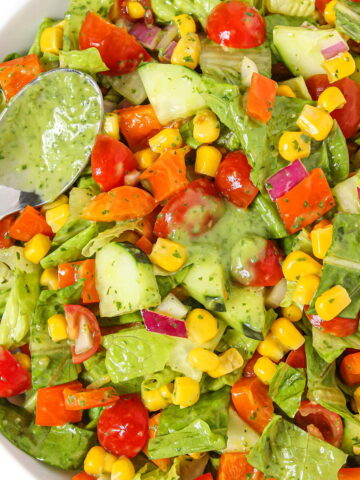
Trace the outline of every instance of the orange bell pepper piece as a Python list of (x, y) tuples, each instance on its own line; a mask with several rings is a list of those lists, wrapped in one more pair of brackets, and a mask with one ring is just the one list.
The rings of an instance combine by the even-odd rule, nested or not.
[[(156, 436), (160, 419), (161, 413), (159, 413), (149, 418), (149, 439), (153, 438)], [(153, 463), (159, 467), (162, 471), (166, 472), (169, 466), (170, 461), (169, 457), (168, 459), (158, 459), (152, 460)], [(147, 456), (148, 452), (148, 442), (143, 449), (143, 451)]]
[(359, 480), (360, 478), (360, 468), (341, 468), (338, 474), (338, 479), (341, 480)]
[(113, 387), (107, 387), (91, 390), (75, 390), (70, 387), (64, 389), (63, 392), (65, 402), (65, 406), (66, 410), (75, 411), (86, 409), (95, 408), (113, 404), (120, 398), (116, 391)]
[(0, 85), (5, 95), (7, 102), (22, 89), (26, 85), (36, 78), (43, 71), (38, 56), (35, 54), (31, 54), (26, 56), (14, 59), (0, 64)]
[(345, 356), (341, 362), (340, 367), (340, 374), (342, 379), (346, 384), (351, 386), (355, 385), (360, 384), (360, 352), (351, 354)]
[(135, 152), (148, 147), (148, 140), (159, 132), (162, 127), (158, 119), (152, 106), (150, 105), (141, 105), (139, 106), (129, 107), (117, 111), (120, 121), (120, 131), (125, 138), (131, 150)]
[(11, 238), (25, 242), (29, 241), (32, 238), (37, 234), (43, 234), (52, 237), (53, 233), (51, 227), (47, 223), (44, 216), (32, 206), (28, 205), (20, 214), (13, 224), (11, 226), (9, 230), (9, 235)]
[[(238, 452), (232, 453), (225, 453), (221, 455), (219, 467), (217, 475), (217, 480), (266, 480), (263, 474), (248, 463), (246, 457), (248, 453)], [(276, 480), (274, 479), (266, 479), (269, 480)]]
[(275, 100), (277, 87), (277, 83), (271, 79), (257, 73), (253, 73), (251, 84), (248, 93), (248, 97), (246, 111), (249, 116), (263, 123), (267, 123), (271, 119), (273, 111)]

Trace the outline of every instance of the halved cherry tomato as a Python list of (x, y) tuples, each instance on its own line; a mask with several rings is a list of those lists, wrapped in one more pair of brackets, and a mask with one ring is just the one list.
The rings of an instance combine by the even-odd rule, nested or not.
[[(149, 440), (156, 437), (157, 432), (160, 419), (161, 413), (157, 413), (159, 414), (154, 415), (149, 418), (149, 428), (148, 432)], [(156, 459), (152, 460), (153, 463), (159, 467), (161, 471), (167, 472), (170, 461), (169, 457), (164, 459)], [(146, 444), (142, 449), (146, 456), (148, 453), (148, 441)]]
[(154, 228), (154, 233), (158, 236), (163, 237), (167, 237), (179, 228), (195, 236), (204, 233), (210, 229), (222, 216), (225, 210), (224, 205), (220, 198), (213, 182), (207, 178), (202, 178), (192, 182), (183, 190), (172, 197), (167, 203), (158, 216)]
[(255, 364), (257, 361), (261, 356), (258, 352), (255, 352), (253, 356), (249, 359), (245, 365), (243, 372), (243, 377), (255, 377), (256, 375), (254, 371), (254, 368)]
[(298, 426), (309, 433), (320, 438), (334, 446), (339, 447), (341, 443), (343, 435), (343, 425), (341, 417), (337, 414), (328, 410), (324, 407), (313, 402), (307, 400), (302, 402), (300, 407), (295, 416), (295, 421)]
[[(345, 137), (350, 138), (356, 134), (360, 124), (360, 84), (349, 78), (345, 78), (343, 79), (331, 84), (331, 85), (339, 88), (342, 92), (346, 100), (345, 106), (332, 112), (331, 116), (336, 119)], [(319, 96), (324, 90), (330, 86), (327, 75), (325, 74), (320, 74), (311, 77), (305, 81), (313, 100), (317, 100)]]
[(115, 405), (104, 410), (100, 417), (97, 428), (98, 438), (101, 445), (107, 450), (115, 455), (120, 456), (124, 455), (130, 458), (134, 457), (142, 450), (148, 439), (148, 425), (149, 419), (147, 410), (143, 404), (139, 395), (134, 394), (122, 395)]
[(74, 345), (71, 346), (72, 354), (72, 361), (74, 364), (78, 364), (82, 363), (96, 353), (101, 343), (101, 334), (98, 322), (95, 316), (91, 311), (84, 307), (79, 305), (65, 305), (64, 308), (68, 329), (69, 338), (74, 341)]
[(252, 377), (248, 378), (242, 378), (234, 384), (231, 391), (233, 403), (237, 412), (241, 418), (258, 432), (261, 433), (270, 421), (274, 411), (273, 403), (268, 393), (268, 387), (263, 384), (257, 377)]
[(51, 227), (47, 223), (44, 216), (32, 206), (28, 205), (20, 214), (15, 221), (10, 227), (9, 234), (11, 238), (25, 242), (29, 241), (33, 236), (40, 233), (51, 237), (53, 234)]
[(326, 333), (333, 335), (337, 337), (346, 337), (351, 335), (357, 332), (359, 323), (359, 318), (352, 319), (337, 317), (332, 320), (328, 321), (324, 321), (320, 316), (316, 315), (307, 315), (310, 322), (313, 326), (320, 329)]
[(240, 208), (247, 208), (252, 202), (256, 196), (259, 190), (255, 187), (250, 178), (251, 167), (248, 163), (247, 159), (244, 153), (240, 151), (236, 151), (228, 154), (221, 163), (218, 169), (215, 180), (216, 185), (219, 190), (224, 196), (226, 198)]
[(121, 75), (135, 70), (142, 61), (147, 61), (151, 59), (150, 55), (146, 51), (136, 40), (133, 36), (129, 34), (125, 28), (120, 28), (115, 25), (108, 22), (93, 12), (89, 12), (86, 16), (80, 30), (79, 39), (79, 48), (82, 50), (94, 47), (98, 49), (104, 62), (110, 70), (103, 73), (111, 75)]
[(324, 12), (326, 5), (332, 0), (316, 0), (315, 3), (316, 9), (322, 13)]
[(360, 478), (360, 468), (342, 468), (338, 473), (338, 480), (359, 480)]
[(306, 359), (305, 346), (303, 345), (298, 349), (290, 352), (288, 356), (287, 355), (286, 363), (292, 367), (295, 368), (306, 368)]
[(14, 59), (0, 64), (0, 86), (4, 93), (7, 101), (15, 95), (26, 85), (39, 76), (42, 71), (42, 67), (38, 57), (36, 54), (31, 54), (26, 56)]
[(150, 105), (142, 105), (125, 108), (117, 111), (120, 121), (120, 130), (122, 135), (123, 135), (132, 151), (137, 151), (148, 147), (148, 140), (159, 132), (162, 127), (158, 119), (152, 106)]
[(9, 231), (10, 229), (15, 220), (15, 215), (9, 215), (1, 220), (0, 221), (0, 248), (8, 248), (15, 242), (10, 238)]
[(99, 297), (96, 289), (95, 280), (95, 259), (88, 259), (88, 260), (62, 264), (58, 266), (58, 272), (59, 288), (64, 288), (74, 284), (81, 279), (85, 279), (84, 286), (82, 292), (82, 302), (85, 304), (95, 303), (99, 302)]
[(81, 472), (72, 477), (72, 480), (96, 480), (97, 477), (95, 477), (86, 473), (84, 470), (83, 472)]
[(100, 407), (113, 404), (120, 398), (116, 391), (113, 387), (105, 387), (93, 390), (89, 389), (79, 390), (68, 387), (63, 390), (65, 405), (65, 409), (74, 411)]
[(0, 345), (0, 398), (5, 398), (17, 395), (23, 393), (31, 388), (31, 377), (29, 372), (23, 368), (14, 356), (7, 350)]
[(137, 163), (133, 154), (127, 146), (114, 138), (107, 135), (101, 135), (97, 135), (94, 147), (93, 148), (91, 157), (92, 175), (94, 179), (101, 187), (104, 192), (120, 186), (124, 185), (125, 176), (137, 168)]
[(254, 48), (264, 43), (266, 39), (266, 27), (264, 19), (256, 9), (240, 1), (229, 1), (221, 3), (214, 8), (208, 17), (206, 29), (208, 35), (211, 40), (221, 45), (234, 48)]
[(340, 366), (340, 374), (344, 382), (348, 385), (355, 385), (360, 384), (360, 352), (347, 355), (342, 359)]
[(70, 411), (65, 408), (65, 404), (63, 392), (65, 388), (70, 388), (73, 390), (79, 390), (83, 388), (80, 382), (75, 381), (70, 383), (39, 389), (37, 395), (35, 424), (41, 426), (61, 426), (69, 422), (74, 423), (80, 422), (82, 418), (82, 411)]

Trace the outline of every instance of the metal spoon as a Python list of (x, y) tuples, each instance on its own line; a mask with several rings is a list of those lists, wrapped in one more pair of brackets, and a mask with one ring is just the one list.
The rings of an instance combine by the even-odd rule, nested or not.
[[(102, 126), (104, 111), (102, 94), (97, 83), (91, 76), (73, 69), (56, 69), (44, 73), (26, 86), (14, 97), (0, 115), (0, 219), (11, 213), (19, 211), (27, 205), (38, 206), (52, 201), (72, 185), (86, 166), (97, 133), (99, 133)], [(48, 127), (43, 130), (36, 128), (40, 111)], [(50, 188), (44, 188), (44, 179), (56, 179), (57, 184)], [(26, 101), (32, 94), (37, 101), (33, 111)], [(54, 104), (54, 108), (45, 109), (54, 98), (59, 98), (59, 105)], [(36, 162), (37, 156), (33, 154), (39, 151), (42, 152), (40, 166)], [(24, 154), (11, 156), (11, 146)], [(37, 173), (33, 179), (29, 174), (28, 165)], [(73, 94), (78, 86), (81, 101)], [(27, 126), (35, 126), (34, 131), (27, 130)], [(31, 153), (29, 145), (35, 146)], [(67, 146), (61, 150), (61, 145)]]

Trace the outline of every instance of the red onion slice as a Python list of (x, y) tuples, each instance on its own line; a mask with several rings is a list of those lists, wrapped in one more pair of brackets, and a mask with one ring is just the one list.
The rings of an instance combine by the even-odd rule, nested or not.
[(347, 43), (343, 41), (341, 41), (329, 46), (322, 50), (321, 51), (321, 52), (325, 59), (330, 59), (341, 53), (345, 52), (349, 50), (349, 47)]
[(149, 26), (143, 23), (135, 23), (129, 32), (146, 48), (153, 50), (155, 49), (161, 37), (162, 32), (160, 28), (156, 26)]
[(279, 171), (269, 178), (266, 181), (265, 185), (270, 196), (273, 201), (274, 201), (282, 196), (303, 180), (308, 174), (307, 170), (300, 160), (296, 160), (290, 164)]
[(147, 330), (152, 332), (172, 336), (186, 338), (188, 337), (185, 321), (181, 320), (164, 315), (159, 313), (143, 309), (141, 313), (145, 326)]

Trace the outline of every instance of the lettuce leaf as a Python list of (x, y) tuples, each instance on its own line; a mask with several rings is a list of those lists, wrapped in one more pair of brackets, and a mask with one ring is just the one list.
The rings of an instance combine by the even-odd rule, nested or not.
[(288, 0), (285, 2), (282, 0), (266, 0), (266, 8), (269, 12), (298, 17), (306, 17), (312, 15), (315, 11), (315, 0), (303, 0), (299, 2), (299, 0)]
[(99, 52), (95, 47), (94, 47), (83, 50), (79, 50), (61, 51), (59, 55), (60, 67), (63, 68), (70, 68), (82, 71), (89, 74), (95, 74), (99, 72), (103, 72), (109, 70), (107, 66), (103, 62)]
[(278, 366), (275, 374), (270, 383), (269, 394), (274, 401), (281, 409), (285, 413), (291, 418), (293, 419), (300, 405), (306, 384), (306, 377), (302, 369), (297, 369), (290, 366), (283, 362), (281, 362)]
[(340, 356), (347, 348), (351, 348), (355, 349), (360, 350), (360, 331), (350, 336), (344, 337), (337, 337), (333, 335), (322, 332), (319, 328), (313, 327), (312, 329), (313, 341), (313, 345), (315, 349), (322, 359), (329, 363), (330, 363)]
[(336, 4), (335, 10), (336, 14), (336, 28), (342, 33), (348, 36), (356, 42), (360, 42), (360, 5), (353, 1), (345, 0), (339, 0)]

